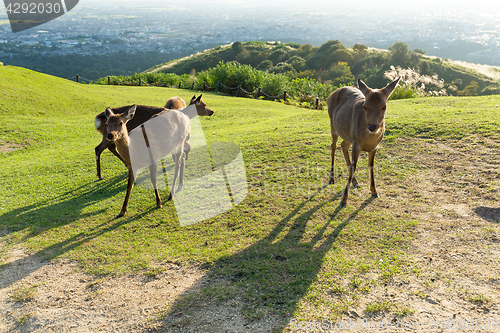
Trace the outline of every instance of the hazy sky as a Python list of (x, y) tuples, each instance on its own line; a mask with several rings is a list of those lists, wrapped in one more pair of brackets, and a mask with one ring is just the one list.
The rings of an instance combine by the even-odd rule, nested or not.
[[(108, 0), (105, 5), (119, 5), (123, 6), (132, 5), (136, 5), (147, 6), (148, 3), (154, 6), (163, 5), (167, 6), (173, 4), (185, 7), (192, 7), (194, 11), (201, 6), (219, 6), (223, 9), (239, 7), (264, 7), (268, 6), (285, 8), (289, 7), (299, 8), (304, 10), (308, 10), (340, 11), (346, 8), (353, 9), (358, 8), (361, 10), (372, 9), (387, 10), (389, 11), (401, 9), (414, 9), (419, 11), (434, 10), (438, 9), (444, 11), (475, 11), (497, 15), (500, 8), (500, 2), (489, 0), (462, 1), (444, 0), (423, 0), (417, 1), (385, 0), (380, 1), (366, 0), (347, 1), (325, 0), (276, 0), (272, 1), (266, 0), (230, 0), (226, 1), (220, 0), (152, 0), (148, 1), (140, 0)], [(80, 0), (80, 4), (85, 4), (89, 3), (96, 4), (102, 4), (102, 0)]]

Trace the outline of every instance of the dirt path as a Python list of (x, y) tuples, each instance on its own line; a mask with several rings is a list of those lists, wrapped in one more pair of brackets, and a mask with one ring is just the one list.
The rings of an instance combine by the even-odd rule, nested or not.
[[(376, 287), (358, 301), (357, 307), (348, 310), (343, 320), (364, 320), (396, 324), (421, 322), (426, 325), (440, 320), (441, 328), (437, 330), (428, 329), (408, 330), (420, 332), (457, 332), (450, 326), (449, 330), (443, 326), (448, 319), (451, 324), (497, 321), (500, 328), (500, 144), (488, 139), (472, 137), (452, 144), (400, 139), (394, 152), (385, 147), (387, 153), (405, 155), (406, 162), (419, 166), (420, 170), (407, 179), (401, 180), (382, 178), (379, 182), (380, 191), (391, 197), (387, 209), (392, 214), (403, 214), (409, 212), (418, 220), (417, 235), (411, 246), (414, 274), (396, 276), (390, 283)], [(9, 252), (8, 265), (0, 270), (0, 332), (135, 332), (150, 331), (173, 332), (276, 332), (276, 323), (287, 322), (287, 318), (265, 317), (250, 321), (242, 315), (237, 299), (232, 304), (200, 303), (189, 313), (164, 311), (183, 293), (216, 282), (208, 281), (202, 268), (165, 263), (162, 272), (153, 277), (143, 275), (99, 278), (82, 273), (75, 263), (65, 260), (43, 262), (20, 249)], [(376, 301), (401, 304), (408, 310), (405, 316), (398, 316), (390, 311), (367, 313), (366, 305)], [(359, 327), (351, 331), (374, 332), (373, 328)], [(26, 301), (16, 301), (12, 298), (27, 295)], [(476, 328), (470, 328), (462, 331), (479, 332)], [(293, 331), (289, 324), (285, 331)], [(34, 291), (30, 298), (30, 286)]]

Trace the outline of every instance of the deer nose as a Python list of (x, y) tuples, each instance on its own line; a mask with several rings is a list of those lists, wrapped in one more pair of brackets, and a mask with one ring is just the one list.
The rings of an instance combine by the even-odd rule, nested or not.
[(368, 125), (368, 130), (373, 133), (374, 132), (378, 129), (378, 126), (376, 125)]
[(107, 139), (110, 141), (112, 141), (114, 138), (112, 134), (107, 134)]

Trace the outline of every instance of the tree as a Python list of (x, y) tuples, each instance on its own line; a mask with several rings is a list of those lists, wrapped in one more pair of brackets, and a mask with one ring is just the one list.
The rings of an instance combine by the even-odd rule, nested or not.
[(298, 48), (297, 55), (301, 57), (306, 60), (308, 59), (315, 53), (316, 49), (310, 44), (303, 44)]
[(287, 51), (285, 49), (279, 48), (271, 52), (267, 57), (267, 59), (271, 61), (275, 64), (277, 64), (281, 62), (283, 62), (289, 59), (289, 55)]
[(308, 67), (314, 69), (327, 69), (338, 62), (347, 60), (350, 56), (350, 51), (343, 45), (337, 40), (329, 40), (321, 46), (311, 58), (307, 62)]
[(367, 52), (368, 48), (367, 46), (360, 44), (356, 44), (352, 47), (355, 52), (359, 54), (363, 54)]
[(301, 57), (296, 55), (286, 61), (288, 63), (292, 65), (294, 69), (298, 71), (302, 71), (306, 69), (306, 64), (305, 60)]
[(329, 70), (327, 74), (326, 78), (331, 81), (334, 86), (344, 85), (348, 85), (354, 81), (354, 77), (351, 72), (350, 68), (346, 62), (341, 62), (332, 66)]
[(237, 41), (233, 43), (232, 47), (231, 47), (235, 55), (239, 54), (244, 48), (243, 44), (242, 43)]
[(477, 96), (477, 90), (479, 87), (478, 82), (474, 81), (472, 81), (469, 86), (468, 84), (463, 90), (459, 91), (458, 92), (458, 96)]
[(265, 60), (263, 61), (255, 68), (262, 71), (266, 71), (273, 66), (273, 62), (269, 60)]
[(391, 60), (392, 60), (394, 64), (392, 65), (398, 65), (402, 67), (408, 67), (408, 65), (410, 58), (410, 52), (409, 48), (407, 44), (403, 42), (396, 42), (396, 43), (388, 48), (391, 54)]
[(271, 73), (277, 74), (282, 73), (286, 73), (291, 72), (294, 76), (296, 72), (294, 68), (291, 64), (285, 62), (281, 62), (277, 64), (277, 65), (270, 68), (269, 71)]

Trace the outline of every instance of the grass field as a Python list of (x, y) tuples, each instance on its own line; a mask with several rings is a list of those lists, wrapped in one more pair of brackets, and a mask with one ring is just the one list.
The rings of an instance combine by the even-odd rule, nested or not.
[[(173, 314), (192, 311), (203, 301), (234, 306), (249, 323), (275, 317), (274, 331), (283, 331), (291, 317), (297, 320), (339, 319), (362, 305), (365, 313), (391, 313), (399, 318), (411, 315), (415, 310), (398, 301), (367, 301), (375, 291), (402, 280), (418, 279), (431, 273), (415, 256), (420, 227), (434, 222), (432, 215), (421, 215), (432, 210), (432, 200), (422, 196), (421, 174), (433, 179), (432, 170), (454, 170), (436, 177), (445, 185), (460, 190), (467, 186), (474, 188), (476, 206), (498, 207), (500, 199), (498, 161), (479, 169), (473, 164), (494, 153), (500, 141), (500, 97), (419, 99), (390, 101), (388, 109), (386, 137), (376, 158), (376, 181), (381, 198), (373, 200), (369, 196), (366, 157), (363, 153), (357, 177), (363, 186), (351, 192), (347, 208), (339, 209), (339, 203), (346, 179), (346, 169), (341, 153), (337, 150), (336, 185), (327, 185), (331, 138), (327, 110), (307, 110), (272, 102), (204, 94), (204, 100), (216, 112), (213, 117), (201, 119), (207, 141), (233, 142), (241, 147), (246, 166), (249, 191), (247, 198), (232, 210), (206, 221), (186, 227), (180, 227), (172, 203), (165, 203), (162, 209), (156, 210), (153, 191), (137, 187), (133, 189), (128, 213), (124, 218), (115, 219), (123, 201), (126, 187), (126, 168), (107, 151), (102, 158), (104, 180), (98, 182), (95, 172), (94, 149), (101, 139), (94, 128), (94, 116), (106, 108), (134, 103), (162, 106), (169, 97), (177, 95), (188, 101), (194, 93), (187, 90), (142, 87), (88, 86), (18, 68), (0, 66), (0, 147), (4, 147), (0, 156), (0, 259), (20, 247), (27, 249), (31, 256), (51, 261), (64, 258), (76, 261), (81, 271), (105, 278), (127, 275), (155, 275), (161, 273), (164, 262), (201, 267), (211, 282), (200, 288), (186, 292), (156, 314), (160, 326), (171, 324)], [(450, 150), (470, 158), (457, 161), (452, 153), (434, 164), (426, 163)], [(497, 224), (489, 223), (488, 232), (499, 233)], [(0, 271), (10, 266), (0, 260)], [(169, 191), (162, 191), (162, 197), (165, 201)]]

